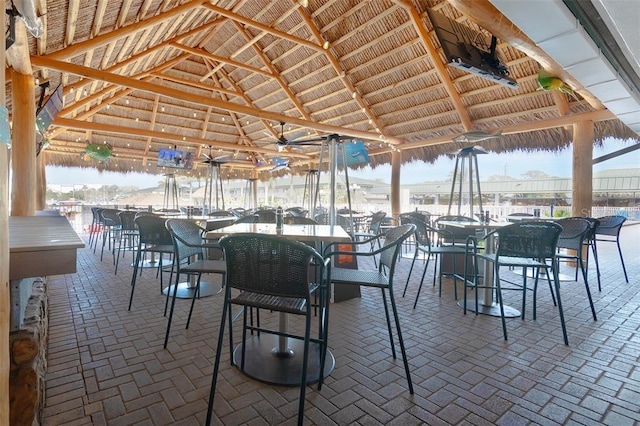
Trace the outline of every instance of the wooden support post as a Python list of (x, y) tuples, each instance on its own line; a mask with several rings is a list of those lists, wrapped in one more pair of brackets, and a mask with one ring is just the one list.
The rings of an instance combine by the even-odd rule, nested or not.
[(396, 219), (399, 217), (401, 207), (400, 204), (400, 175), (402, 159), (402, 155), (401, 151), (397, 150), (393, 150), (391, 156), (392, 154), (391, 163), (391, 205), (392, 217)]
[(37, 189), (36, 187), (35, 209), (38, 210), (42, 210), (46, 209), (46, 152), (41, 151), (36, 160), (36, 181)]
[(32, 216), (35, 212), (36, 178), (36, 146), (35, 137), (36, 127), (35, 120), (34, 79), (32, 75), (25, 75), (12, 71), (13, 115), (12, 138), (12, 184), (11, 199), (12, 207), (11, 216)]
[[(10, 367), (9, 352), (10, 299), (9, 284), (9, 239), (8, 216), (9, 194), (9, 153), (7, 144), (0, 143), (0, 425), (9, 425), (9, 375)], [(5, 105), (5, 74), (3, 71), (0, 76), (0, 105)], [(3, 30), (0, 39), (0, 63), (5, 64), (5, 34)], [(5, 28), (5, 13), (0, 13), (0, 28)], [(6, 0), (0, 0), (3, 12), (6, 7)]]
[(592, 199), (593, 186), (592, 185), (592, 165), (594, 134), (594, 121), (582, 121), (573, 124), (573, 166), (572, 189), (572, 216), (585, 217), (591, 217)]

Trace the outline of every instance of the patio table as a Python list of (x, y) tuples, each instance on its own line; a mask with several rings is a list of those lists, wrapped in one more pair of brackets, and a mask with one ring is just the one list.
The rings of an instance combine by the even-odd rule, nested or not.
[[(270, 384), (289, 386), (300, 386), (300, 372), (302, 367), (303, 341), (298, 339), (290, 339), (286, 337), (264, 333), (250, 338), (245, 343), (245, 361), (243, 373), (252, 378)], [(226, 235), (237, 233), (256, 233), (279, 236), (301, 242), (319, 242), (323, 243), (336, 242), (350, 243), (351, 239), (348, 233), (339, 225), (283, 225), (282, 230), (278, 232), (275, 224), (257, 223), (249, 224), (237, 224), (207, 232), (205, 239), (218, 239)], [(312, 383), (318, 381), (320, 368), (320, 346), (315, 343), (310, 343), (307, 373), (307, 383)], [(328, 348), (324, 368), (324, 377), (328, 376), (335, 367), (335, 358)], [(279, 312), (279, 332), (288, 333), (288, 314)], [(233, 351), (234, 364), (238, 367), (241, 354), (241, 343)]]
[[(486, 223), (482, 222), (460, 221), (441, 221), (439, 224), (446, 227), (454, 227), (459, 229), (474, 230), (480, 230), (484, 233), (509, 224), (508, 222), (490, 222)], [(499, 304), (493, 300), (494, 287), (488, 285), (483, 292), (482, 298), (478, 299), (478, 313), (492, 316), (501, 317)], [(484, 282), (491, 282), (493, 285), (493, 279), (494, 273), (490, 263), (485, 261), (482, 266), (483, 270), (483, 278)], [(485, 247), (485, 254), (493, 253), (495, 245), (495, 239), (493, 234), (490, 234), (486, 240)], [(503, 305), (504, 309), (505, 317), (519, 317), (521, 314), (519, 310), (507, 305)], [(475, 299), (467, 299), (467, 309), (475, 312)], [(463, 302), (458, 302), (459, 306), (463, 307)]]

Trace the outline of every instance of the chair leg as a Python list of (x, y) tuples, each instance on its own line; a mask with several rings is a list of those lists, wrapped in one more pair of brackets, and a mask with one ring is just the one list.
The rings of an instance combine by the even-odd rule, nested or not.
[(503, 299), (501, 289), (499, 274), (499, 265), (496, 261), (494, 269), (494, 276), (496, 289), (497, 297), (499, 304), (500, 309), (502, 326), (503, 330), (504, 340), (508, 340), (507, 333), (506, 323), (504, 311)]
[(328, 347), (328, 325), (330, 301), (326, 294), (326, 290), (323, 289), (321, 297), (321, 317), (319, 323), (323, 326), (319, 333), (319, 337), (322, 343), (320, 349), (320, 366), (318, 384), (318, 391), (320, 391), (323, 383), (324, 375), (324, 369)]
[(596, 271), (598, 284), (598, 291), (601, 291), (601, 276), (599, 266), (599, 262), (597, 250), (597, 247), (594, 240), (594, 242), (590, 245), (592, 250), (594, 261), (596, 267)]
[(628, 277), (625, 265), (621, 248), (619, 241), (619, 239), (616, 239), (616, 242), (620, 258), (624, 274), (626, 283), (629, 283)]
[(195, 290), (192, 299), (189, 313), (188, 318), (186, 325), (186, 329), (190, 328), (189, 327), (196, 298), (200, 298), (195, 296), (197, 295), (199, 296), (200, 289), (201, 277), (202, 274), (198, 274), (198, 276)]
[(587, 278), (587, 273), (583, 262), (581, 257), (578, 256), (578, 262), (580, 267), (582, 271), (583, 278), (589, 302), (593, 317), (594, 321), (597, 321), (596, 311), (595, 310)]
[(303, 362), (301, 374), (301, 379), (299, 401), (298, 424), (299, 426), (303, 426), (304, 414), (304, 410), (307, 384), (306, 383), (307, 372), (309, 352), (310, 329), (311, 323), (311, 310), (307, 309), (306, 317), (305, 332), (304, 342), (303, 357)]
[(138, 251), (134, 265), (134, 266), (131, 283), (131, 293), (128, 308), (129, 312), (131, 309), (132, 303), (135, 287), (135, 286), (137, 279), (137, 273), (138, 265), (140, 258), (141, 250), (138, 250)]
[[(526, 298), (527, 284), (527, 269), (529, 269), (525, 267), (524, 269), (523, 267), (523, 291), (522, 304), (521, 315), (521, 319), (525, 319)], [(537, 276), (536, 278), (536, 283), (537, 281)]]
[(568, 340), (565, 321), (564, 316), (561, 299), (559, 279), (558, 277), (559, 271), (557, 267), (557, 263), (552, 262), (552, 272), (557, 301), (558, 308), (561, 324), (563, 335), (565, 345), (569, 345)]
[[(396, 330), (398, 337), (401, 352), (409, 389), (410, 392), (413, 396), (414, 392), (409, 368), (403, 337), (401, 331), (400, 322), (395, 301), (392, 288), (389, 289), (390, 301), (396, 326)], [(384, 295), (384, 289), (383, 291), (383, 297)]]
[(411, 275), (415, 262), (416, 258), (418, 254), (418, 250), (416, 249), (410, 268), (409, 272), (408, 273), (407, 278), (402, 296), (404, 298), (407, 290)]
[(384, 308), (385, 310), (385, 314), (387, 322), (389, 336), (392, 353), (393, 358), (396, 359), (396, 354), (395, 347), (393, 339), (393, 336), (388, 307), (387, 301), (384, 288), (381, 289), (382, 295)]
[[(413, 308), (414, 309), (416, 308), (419, 296), (421, 291), (428, 266), (430, 258), (430, 256), (427, 256), (426, 264), (425, 265), (419, 286), (414, 303)], [(437, 264), (437, 260), (436, 258), (436, 262)]]
[[(179, 280), (180, 275), (178, 271), (176, 274), (176, 280), (175, 285), (173, 290), (172, 301), (168, 320), (164, 344), (163, 348), (166, 349), (168, 341), (174, 309), (175, 304), (176, 296)], [(166, 295), (169, 295), (169, 291), (168, 294)]]
[[(213, 406), (218, 374), (219, 370), (220, 360), (224, 336), (225, 323), (227, 311), (230, 311), (228, 301), (230, 297), (229, 290), (225, 290), (225, 296), (223, 304), (223, 310), (221, 320), (214, 364), (214, 369), (212, 377), (212, 381), (209, 398), (205, 425), (209, 426), (211, 423), (213, 411)], [(233, 347), (230, 347), (230, 351), (232, 351)]]

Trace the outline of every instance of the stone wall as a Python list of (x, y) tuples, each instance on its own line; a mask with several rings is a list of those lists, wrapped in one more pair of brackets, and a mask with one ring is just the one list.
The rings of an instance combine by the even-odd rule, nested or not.
[(10, 404), (10, 425), (40, 425), (44, 406), (45, 389), (44, 382), (46, 367), (46, 353), (48, 333), (48, 299), (46, 282), (40, 279), (35, 279), (33, 286), (33, 291), (26, 308), (25, 313), (24, 323), (21, 329), (10, 333), (10, 384), (9, 388)]

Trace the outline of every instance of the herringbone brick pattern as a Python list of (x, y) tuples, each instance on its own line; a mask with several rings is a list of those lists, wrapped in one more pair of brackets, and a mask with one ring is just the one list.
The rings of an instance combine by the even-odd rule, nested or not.
[[(562, 282), (562, 292), (570, 346), (564, 346), (558, 316), (544, 282), (538, 293), (538, 318), (532, 321), (530, 296), (525, 320), (508, 318), (509, 341), (503, 341), (500, 318), (463, 313), (453, 298), (452, 281), (445, 278), (442, 298), (431, 284), (431, 265), (417, 309), (411, 309), (423, 264), (412, 276), (407, 297), (400, 297), (411, 261), (402, 258), (396, 283), (396, 295), (416, 393), (409, 395), (401, 360), (392, 359), (379, 291), (363, 290), (363, 297), (331, 305), (330, 319), (330, 347), (337, 364), (319, 393), (314, 385), (308, 389), (305, 415), (307, 423), (324, 425), (429, 424), (591, 424), (628, 425), (640, 423), (640, 259), (637, 242), (640, 237), (640, 225), (624, 227), (622, 237), (630, 284), (625, 283), (614, 244), (600, 247), (603, 292), (598, 292), (593, 267), (589, 274), (599, 321), (592, 320), (582, 282)], [(108, 254), (103, 262), (89, 249), (80, 250), (77, 274), (50, 278), (50, 324), (44, 425), (195, 425), (204, 424), (221, 310), (220, 295), (198, 299), (190, 328), (184, 329), (190, 301), (179, 299), (168, 349), (162, 349), (165, 328), (164, 303), (154, 271), (146, 269), (138, 283), (132, 311), (127, 311), (132, 269), (130, 257), (121, 262), (117, 277)], [(216, 424), (295, 424), (299, 388), (274, 387), (249, 379), (229, 364), (229, 350), (226, 338), (215, 404)], [(506, 304), (519, 307), (521, 296), (514, 292), (505, 295)], [(265, 315), (263, 321), (276, 321)]]

